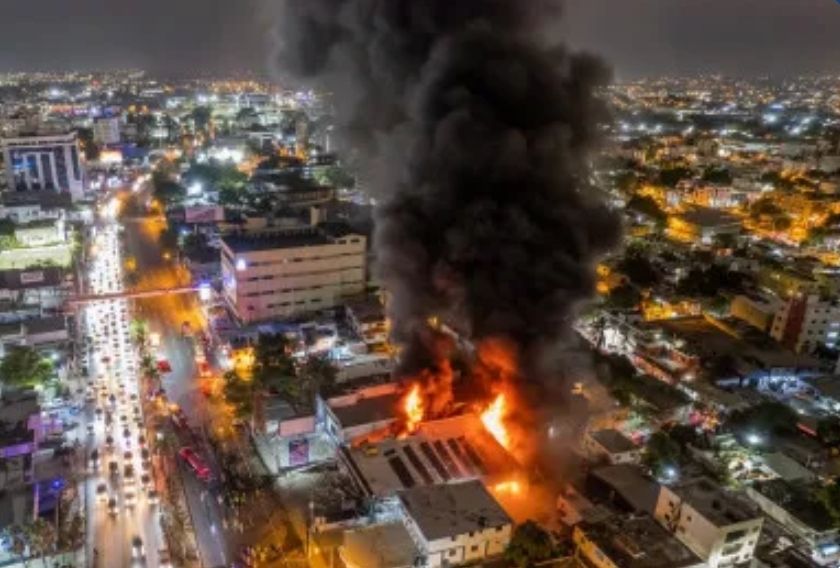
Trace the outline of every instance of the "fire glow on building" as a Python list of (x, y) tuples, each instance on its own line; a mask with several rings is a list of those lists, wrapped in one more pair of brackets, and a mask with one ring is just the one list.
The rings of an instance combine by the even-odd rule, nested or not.
[[(568, 51), (545, 26), (558, 20), (561, 0), (476, 0), (466, 3), (449, 0), (374, 2), (364, 0), (312, 0), (282, 4), (278, 68), (321, 92), (336, 93), (336, 133), (376, 199), (374, 246), (380, 281), (387, 292), (391, 337), (400, 354), (395, 378), (403, 388), (393, 410), (399, 419), (377, 434), (386, 445), (426, 437), (420, 444), (450, 445), (453, 452), (477, 453), (476, 470), (485, 457), (472, 442), (527, 463), (534, 410), (555, 388), (560, 376), (554, 347), (570, 330), (578, 305), (594, 293), (596, 260), (619, 241), (620, 223), (590, 182), (590, 158), (598, 145), (599, 127), (607, 118), (604, 104), (593, 93), (610, 75), (598, 59)], [(513, 494), (522, 490), (516, 479), (493, 476), (488, 485)], [(466, 433), (437, 439), (430, 432), (455, 422)], [(451, 475), (443, 463), (441, 479)]]

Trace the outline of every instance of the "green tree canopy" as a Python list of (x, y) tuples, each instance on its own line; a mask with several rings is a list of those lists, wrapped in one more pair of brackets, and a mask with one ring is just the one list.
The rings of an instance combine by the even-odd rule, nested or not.
[(650, 436), (645, 447), (644, 462), (651, 470), (656, 475), (662, 475), (667, 468), (679, 466), (681, 455), (680, 445), (674, 440), (665, 431), (659, 431)]
[(23, 346), (10, 348), (0, 364), (0, 380), (4, 385), (19, 387), (33, 387), (42, 385), (52, 378), (54, 369), (51, 362), (43, 357), (32, 347)]
[(555, 551), (551, 536), (534, 521), (528, 520), (517, 527), (514, 531), (509, 544), (505, 552), (505, 559), (517, 568), (530, 568), (541, 562), (552, 558)]

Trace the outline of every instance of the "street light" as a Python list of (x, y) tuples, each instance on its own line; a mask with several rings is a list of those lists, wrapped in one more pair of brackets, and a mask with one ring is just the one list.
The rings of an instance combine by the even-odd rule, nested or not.
[(763, 442), (763, 438), (759, 434), (755, 433), (749, 433), (746, 437), (746, 442), (752, 446), (757, 446)]

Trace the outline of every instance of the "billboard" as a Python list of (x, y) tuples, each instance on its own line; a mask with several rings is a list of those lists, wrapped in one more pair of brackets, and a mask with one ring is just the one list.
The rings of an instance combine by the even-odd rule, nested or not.
[(304, 439), (293, 440), (289, 442), (289, 466), (299, 466), (309, 464), (309, 440), (304, 438)]
[(224, 211), (222, 207), (214, 205), (199, 205), (195, 206), (189, 206), (185, 207), (185, 223), (212, 223), (224, 221)]

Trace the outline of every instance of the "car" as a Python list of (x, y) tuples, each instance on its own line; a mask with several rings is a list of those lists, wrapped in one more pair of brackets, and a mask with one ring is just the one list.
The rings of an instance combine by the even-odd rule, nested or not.
[(158, 503), (159, 501), (159, 495), (157, 491), (153, 489), (148, 491), (147, 496), (147, 497), (149, 504), (154, 505)]
[(127, 463), (124, 467), (124, 485), (131, 485), (135, 480), (135, 475), (133, 465)]
[(150, 453), (148, 449), (144, 447), (145, 448), (142, 448), (140, 453), (141, 461), (142, 463), (146, 463), (150, 461)]
[(131, 451), (127, 450), (123, 452), (123, 457), (124, 461), (130, 462), (133, 458), (133, 455)]
[(118, 478), (119, 474), (119, 466), (115, 459), (109, 462), (109, 475), (114, 478)]
[(90, 456), (91, 466), (92, 470), (96, 471), (99, 467), (99, 452), (98, 448), (94, 448), (91, 452)]
[(144, 435), (140, 434), (138, 437), (138, 444), (141, 448), (146, 446), (146, 440)]
[(123, 431), (123, 436), (126, 440), (126, 442), (129, 442), (131, 435), (130, 429), (126, 427)]
[(172, 368), (169, 362), (165, 359), (160, 359), (162, 360), (158, 360), (157, 365), (156, 365), (159, 372), (164, 373), (168, 373), (172, 371)]
[(116, 516), (118, 513), (118, 508), (117, 501), (115, 497), (112, 497), (108, 499), (108, 513), (112, 516)]
[(178, 454), (187, 464), (191, 468), (198, 478), (204, 481), (209, 481), (211, 478), (211, 471), (202, 458), (197, 454), (193, 448), (187, 446), (180, 449)]
[(134, 536), (132, 540), (132, 557), (138, 559), (145, 557), (145, 552), (143, 542), (141, 536)]
[(132, 491), (125, 491), (123, 499), (123, 503), (125, 508), (131, 508), (135, 506), (136, 502), (136, 494)]
[(108, 435), (106, 438), (105, 442), (106, 444), (106, 448), (111, 452), (114, 448), (114, 440), (112, 436)]
[(104, 482), (97, 485), (96, 492), (96, 497), (99, 502), (107, 502), (109, 498), (109, 495), (107, 486)]

